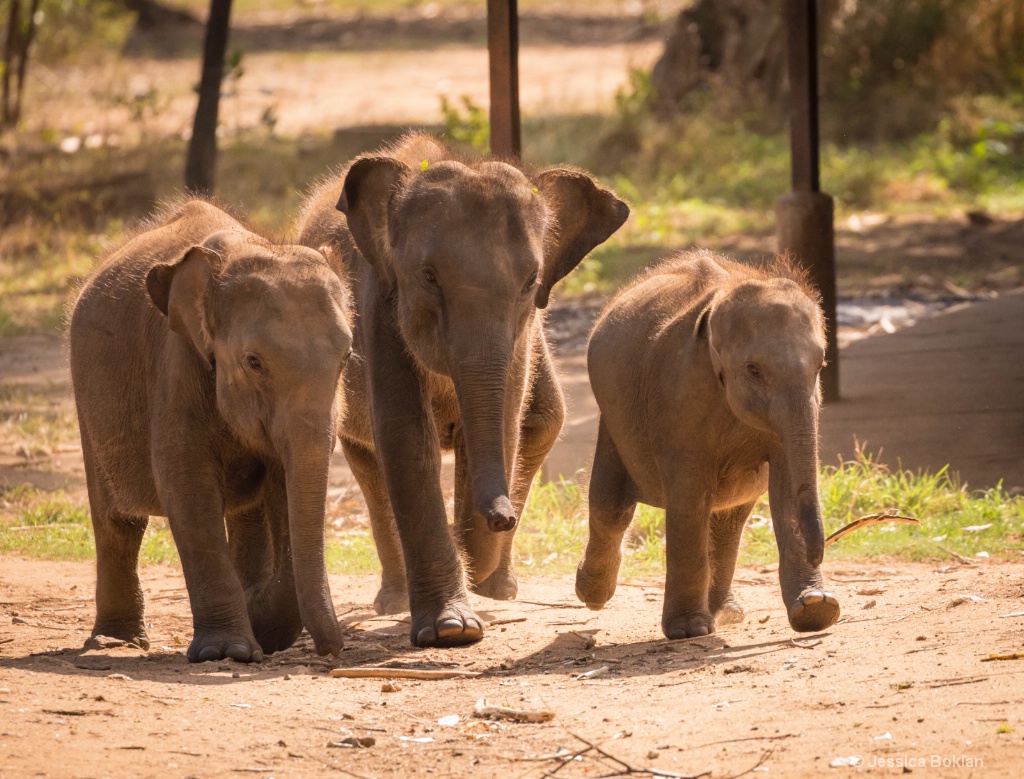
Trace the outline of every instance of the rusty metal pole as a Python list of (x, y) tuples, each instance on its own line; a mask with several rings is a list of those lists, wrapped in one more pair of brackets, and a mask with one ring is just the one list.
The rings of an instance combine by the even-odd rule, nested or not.
[(521, 155), (521, 137), (519, 103), (518, 62), (518, 23), (517, 0), (487, 0), (490, 92), (490, 137), (491, 153), (500, 157), (519, 159)]
[(826, 354), (827, 365), (822, 374), (822, 390), (826, 402), (839, 400), (839, 359), (836, 332), (836, 285), (833, 198), (820, 191), (817, 74), (817, 0), (784, 0), (784, 11), (787, 34), (791, 126), (792, 190), (776, 202), (778, 248), (780, 252), (788, 252), (809, 270), (812, 280), (821, 292), (826, 322), (827, 347)]

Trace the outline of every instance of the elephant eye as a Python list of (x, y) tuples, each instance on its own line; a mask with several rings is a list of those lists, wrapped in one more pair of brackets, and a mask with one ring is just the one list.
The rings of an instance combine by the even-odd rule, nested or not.
[(523, 288), (524, 294), (530, 293), (536, 285), (538, 280), (538, 272), (533, 272)]
[(428, 284), (436, 286), (438, 283), (436, 275), (432, 268), (425, 268), (423, 272), (424, 277)]
[(760, 369), (755, 363), (749, 363), (745, 366), (747, 372), (752, 378), (759, 379), (763, 376)]
[(264, 365), (258, 356), (254, 354), (249, 354), (245, 356), (245, 364), (253, 372), (261, 374), (265, 372)]

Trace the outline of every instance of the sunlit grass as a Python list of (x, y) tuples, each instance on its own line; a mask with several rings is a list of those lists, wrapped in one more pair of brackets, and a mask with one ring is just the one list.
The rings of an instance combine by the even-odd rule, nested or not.
[[(827, 549), (826, 560), (884, 556), (904, 560), (953, 560), (956, 555), (978, 559), (1019, 559), (1024, 552), (1024, 498), (1011, 496), (1000, 487), (982, 491), (970, 491), (945, 471), (930, 473), (886, 468), (863, 454), (856, 460), (827, 467), (822, 470), (821, 497), (827, 534), (864, 515), (894, 510), (921, 519), (921, 527), (889, 523), (870, 527), (843, 537)], [(94, 558), (95, 552), (87, 505), (68, 500), (63, 494), (19, 488), (3, 492), (0, 505), (0, 550), (42, 559), (83, 560)], [(585, 492), (571, 481), (536, 484), (516, 537), (515, 558), (520, 575), (535, 573), (569, 573), (575, 569), (586, 543), (588, 530)], [(664, 574), (664, 511), (640, 505), (624, 542), (623, 577)], [(329, 571), (338, 574), (377, 573), (380, 569), (369, 529), (328, 530), (327, 557)], [(778, 560), (767, 501), (763, 499), (755, 508), (746, 528), (740, 556), (741, 565), (765, 564)], [(178, 557), (165, 519), (151, 519), (140, 556), (141, 564), (178, 564)]]

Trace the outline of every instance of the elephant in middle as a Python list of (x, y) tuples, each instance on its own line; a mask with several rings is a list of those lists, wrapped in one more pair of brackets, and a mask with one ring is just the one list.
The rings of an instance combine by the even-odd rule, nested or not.
[[(554, 286), (623, 224), (629, 213), (627, 205), (580, 170), (553, 167), (532, 174), (503, 160), (459, 158), (428, 135), (411, 134), (378, 152), (361, 156), (317, 188), (307, 203), (299, 224), (299, 243), (322, 250), (350, 286), (354, 308), (354, 353), (345, 380), (348, 413), (339, 433), (344, 452), (366, 500), (382, 570), (382, 583), (373, 607), (382, 614), (411, 610), (411, 642), (418, 646), (454, 646), (481, 639), (484, 623), (470, 608), (467, 583), (479, 594), (498, 599), (514, 599), (518, 588), (511, 560), (512, 537), (535, 475), (561, 430), (566, 409), (543, 330), (542, 314)], [(450, 534), (440, 479), (441, 449), (455, 449), (455, 538)]]

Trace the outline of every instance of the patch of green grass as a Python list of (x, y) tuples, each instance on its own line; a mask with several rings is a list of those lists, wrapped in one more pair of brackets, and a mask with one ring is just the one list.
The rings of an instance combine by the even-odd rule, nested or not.
[[(56, 560), (90, 560), (95, 558), (95, 545), (88, 505), (68, 499), (63, 492), (43, 492), (28, 486), (20, 486), (0, 492), (0, 553), (9, 552), (39, 559)], [(179, 565), (179, 559), (166, 521), (161, 518), (152, 518), (147, 528), (140, 553), (140, 564)]]
[[(1019, 558), (1024, 551), (1024, 498), (1010, 496), (1000, 487), (982, 491), (969, 491), (946, 471), (935, 474), (887, 468), (862, 455), (857, 460), (823, 468), (820, 489), (827, 534), (864, 515), (892, 510), (921, 519), (921, 527), (890, 523), (870, 527), (843, 537), (826, 550), (827, 560), (884, 556), (913, 561), (950, 559), (954, 553), (970, 558), (984, 552), (991, 558)], [(0, 550), (42, 559), (89, 560), (96, 554), (86, 505), (68, 500), (62, 493), (44, 493), (23, 486), (0, 494)], [(571, 481), (535, 484), (515, 544), (516, 567), (523, 573), (571, 573), (580, 560), (588, 535), (586, 493)], [(640, 504), (624, 545), (622, 577), (664, 574), (664, 511)], [(327, 534), (327, 569), (334, 574), (372, 574), (381, 570), (369, 530)], [(744, 534), (739, 563), (752, 566), (776, 561), (778, 556), (766, 499), (762, 499), (753, 511)], [(140, 564), (180, 564), (165, 519), (151, 519), (140, 554)]]
[[(1024, 498), (1010, 496), (1000, 487), (982, 491), (969, 491), (945, 470), (936, 474), (886, 468), (862, 454), (857, 460), (822, 469), (820, 488), (826, 535), (862, 516), (894, 510), (921, 519), (921, 527), (890, 523), (869, 527), (841, 538), (826, 550), (826, 560), (885, 556), (914, 561), (951, 559), (951, 552), (970, 558), (984, 552), (992, 558), (1019, 558), (1024, 551)], [(517, 565), (525, 571), (570, 573), (580, 559), (587, 539), (586, 500), (578, 485), (566, 481), (535, 486), (516, 540)], [(664, 511), (640, 504), (624, 545), (623, 576), (655, 575), (664, 573)], [(756, 505), (745, 529), (739, 563), (750, 566), (777, 561), (778, 555), (766, 497)]]

